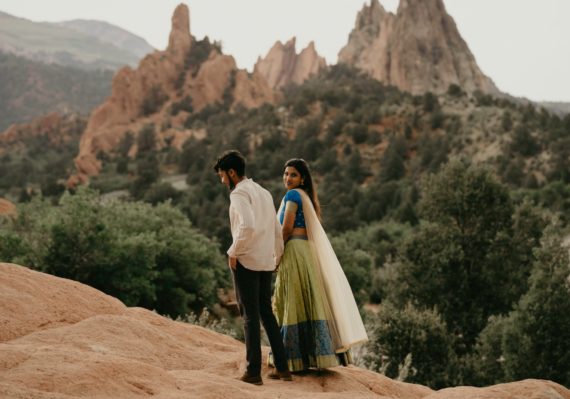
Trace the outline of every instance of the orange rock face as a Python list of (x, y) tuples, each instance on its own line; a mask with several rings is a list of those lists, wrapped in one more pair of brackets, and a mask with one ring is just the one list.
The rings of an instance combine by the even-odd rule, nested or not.
[[(336, 368), (294, 376), (294, 382), (277, 381), (264, 378), (264, 386), (252, 386), (235, 379), (244, 371), (245, 355), (244, 345), (230, 337), (196, 326), (170, 320), (142, 308), (128, 308), (119, 301), (83, 284), (33, 271), (18, 265), (0, 263), (0, 394), (2, 398), (42, 398), (58, 399), (81, 398), (140, 398), (152, 396), (159, 398), (230, 398), (306, 398), (453, 399), (518, 399), (537, 398), (570, 399), (570, 391), (550, 381), (528, 380), (484, 388), (458, 387), (435, 391), (423, 386), (395, 381), (376, 373), (353, 366)], [(268, 348), (263, 346), (263, 357), (267, 358)], [(264, 365), (263, 374), (269, 372)]]
[(364, 7), (357, 16), (356, 25), (350, 35), (348, 43), (339, 53), (338, 61), (362, 69), (378, 80), (415, 94), (421, 94), (427, 91), (438, 93), (445, 92), (451, 84), (457, 84), (469, 93), (478, 90), (491, 94), (500, 94), (498, 90), (490, 78), (484, 75), (478, 66), (473, 55), (459, 33), (454, 21), (446, 11), (442, 0), (401, 0), (396, 15), (387, 12), (377, 0), (371, 0), (370, 5)]
[(254, 71), (262, 75), (273, 89), (279, 89), (290, 83), (301, 84), (310, 77), (326, 67), (326, 62), (324, 58), (319, 56), (315, 49), (314, 42), (312, 42), (297, 55), (295, 47), (296, 39), (293, 38), (284, 45), (279, 41), (271, 48), (266, 57), (258, 60), (254, 67)]
[(26, 139), (43, 135), (47, 137), (51, 144), (58, 145), (77, 139), (77, 134), (74, 130), (81, 129), (85, 122), (84, 119), (76, 114), (68, 114), (64, 115), (54, 112), (35, 119), (29, 123), (17, 124), (11, 125), (4, 133), (0, 133), (0, 155), (19, 149), (23, 144)]
[(15, 217), (17, 216), (17, 210), (15, 205), (9, 201), (3, 198), (0, 198), (0, 217), (2, 216)]
[(192, 98), (192, 106), (195, 111), (199, 111), (206, 105), (224, 101), (224, 94), (229, 92), (232, 103), (227, 105), (231, 107), (241, 104), (247, 107), (258, 107), (261, 103), (274, 101), (272, 92), (265, 80), (254, 77), (250, 78), (244, 71), (238, 71), (233, 57), (212, 51), (209, 58), (200, 65), (197, 74), (192, 74), (189, 59), (193, 44), (189, 22), (189, 8), (181, 3), (173, 14), (169, 45), (165, 51), (156, 51), (142, 59), (137, 69), (126, 67), (117, 72), (113, 79), (111, 96), (101, 105), (92, 112), (85, 131), (81, 138), (79, 153), (75, 160), (77, 173), (68, 180), (68, 185), (75, 185), (88, 181), (89, 176), (97, 175), (101, 169), (101, 162), (96, 158), (99, 152), (110, 153), (116, 148), (125, 134), (129, 131), (136, 135), (145, 124), (155, 124), (158, 146), (163, 145), (167, 137), (176, 137), (173, 144), (181, 147), (184, 139), (196, 134), (183, 126), (185, 118), (178, 115), (174, 117), (170, 112), (172, 105), (187, 97)]

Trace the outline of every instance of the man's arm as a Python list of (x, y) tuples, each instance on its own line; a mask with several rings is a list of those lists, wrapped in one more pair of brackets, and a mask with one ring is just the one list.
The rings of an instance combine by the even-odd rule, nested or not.
[(238, 219), (238, 228), (233, 238), (233, 242), (227, 252), (228, 256), (231, 258), (236, 258), (245, 253), (247, 249), (251, 246), (251, 237), (254, 230), (254, 219), (252, 207), (246, 194), (244, 193), (235, 192), (230, 195), (231, 207), (233, 207)]

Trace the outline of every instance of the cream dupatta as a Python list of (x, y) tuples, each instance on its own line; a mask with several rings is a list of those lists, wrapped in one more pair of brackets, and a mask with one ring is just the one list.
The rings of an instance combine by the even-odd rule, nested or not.
[[(319, 220), (309, 197), (303, 189), (296, 189), (301, 196), (308, 238), (316, 267), (317, 276), (321, 281), (327, 297), (323, 298), (325, 305), (334, 346), (337, 353), (346, 352), (350, 347), (369, 340), (350, 286), (342, 268)], [(280, 207), (278, 215), (282, 212)], [(281, 207), (285, 206), (282, 202)]]

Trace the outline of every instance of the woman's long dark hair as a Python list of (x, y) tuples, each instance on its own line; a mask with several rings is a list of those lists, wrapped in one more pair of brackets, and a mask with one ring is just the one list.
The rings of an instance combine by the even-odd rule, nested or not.
[(301, 177), (303, 183), (298, 187), (305, 191), (309, 197), (313, 205), (318, 218), (321, 220), (321, 210), (319, 202), (315, 184), (313, 182), (309, 167), (307, 163), (304, 159), (295, 158), (289, 160), (285, 163), (284, 170), (288, 167), (293, 167), (300, 173)]

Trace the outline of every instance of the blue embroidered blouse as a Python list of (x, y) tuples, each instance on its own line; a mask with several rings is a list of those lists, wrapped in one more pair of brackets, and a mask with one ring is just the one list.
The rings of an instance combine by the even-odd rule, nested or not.
[(305, 228), (306, 227), (304, 215), (302, 206), (302, 202), (301, 195), (295, 190), (289, 190), (286, 194), (283, 200), (284, 201), (284, 205), (279, 216), (280, 223), (283, 224), (285, 209), (288, 201), (295, 202), (293, 203), (297, 204), (297, 209), (294, 224), (294, 228), (299, 227)]

